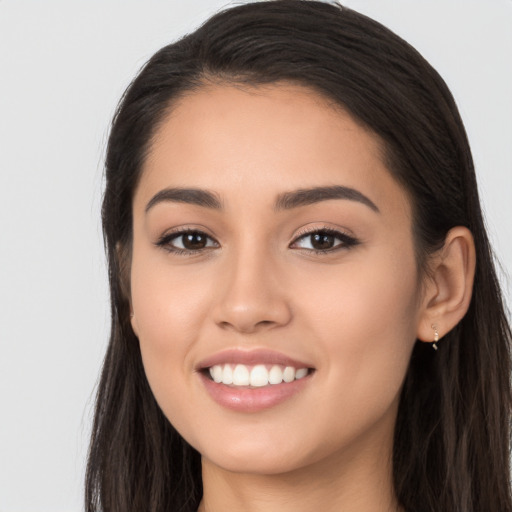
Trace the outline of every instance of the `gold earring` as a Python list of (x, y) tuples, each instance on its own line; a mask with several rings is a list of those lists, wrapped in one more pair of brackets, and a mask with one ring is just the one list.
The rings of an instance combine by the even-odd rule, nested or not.
[(438, 349), (437, 343), (439, 340), (439, 333), (435, 324), (432, 324), (431, 326), (434, 331), (434, 340), (432, 345), (433, 349), (437, 351)]

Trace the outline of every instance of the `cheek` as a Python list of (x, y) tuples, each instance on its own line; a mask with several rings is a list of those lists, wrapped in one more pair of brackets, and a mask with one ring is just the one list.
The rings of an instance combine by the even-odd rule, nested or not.
[[(198, 291), (178, 275), (158, 272), (157, 268), (144, 268), (140, 274), (134, 264), (133, 275), (132, 297), (142, 361), (146, 377), (154, 397), (164, 414), (177, 430), (187, 439), (194, 439), (192, 426), (199, 423), (197, 407), (190, 394), (194, 373), (191, 355), (201, 320), (198, 305)], [(181, 287), (186, 287), (186, 293)]]
[(330, 278), (318, 278), (315, 282), (323, 282), (322, 287), (305, 284), (305, 289), (300, 293), (308, 299), (303, 303), (302, 316), (307, 320), (315, 338), (322, 347), (323, 364), (330, 369), (328, 373), (334, 387), (336, 381), (360, 392), (351, 394), (362, 399), (364, 395), (370, 400), (374, 393), (387, 395), (388, 399), (398, 392), (405, 374), (415, 340), (418, 318), (417, 296), (418, 282), (415, 261), (411, 250), (410, 254), (383, 254), (373, 260), (354, 261), (345, 267), (340, 266)]
[[(370, 432), (387, 432), (389, 437), (393, 429), (401, 387), (406, 373), (415, 339), (417, 309), (415, 305), (417, 289), (416, 270), (413, 256), (409, 262), (402, 260), (400, 265), (395, 265), (393, 258), (376, 260), (370, 265), (347, 265), (346, 270), (340, 267), (333, 278), (303, 281), (304, 288), (296, 291), (304, 298), (300, 312), (301, 329), (316, 346), (320, 370), (315, 377), (319, 388), (323, 389), (322, 399), (318, 402), (313, 416), (307, 420), (309, 431), (322, 431), (322, 447), (317, 448), (319, 453), (327, 453), (364, 437)], [(313, 286), (322, 281), (323, 287)]]
[(187, 346), (193, 341), (204, 316), (204, 308), (200, 307), (208, 298), (211, 293), (207, 285), (208, 280), (199, 275), (192, 276), (186, 272), (171, 268), (163, 262), (159, 262), (149, 265), (144, 261), (143, 256), (139, 258), (135, 257), (132, 263), (131, 283), (132, 303), (136, 319), (137, 331), (142, 344), (157, 351), (175, 351), (186, 350)]
[(158, 403), (168, 417), (175, 415), (175, 411), (186, 411), (190, 404), (185, 399), (187, 386), (193, 376), (194, 361), (191, 356), (207, 309), (201, 305), (211, 297), (211, 292), (205, 284), (204, 276), (193, 277), (188, 273), (175, 268), (171, 269), (164, 256), (155, 258), (154, 253), (146, 256), (143, 249), (137, 251), (135, 247), (131, 273), (131, 290), (134, 315), (133, 322), (139, 341), (143, 364), (149, 384)]
[(412, 248), (405, 251), (397, 244), (391, 244), (384, 250), (375, 250), (359, 255), (354, 255), (345, 265), (339, 265), (335, 270), (325, 269), (325, 275), (316, 276), (316, 281), (323, 285), (315, 287), (312, 282), (308, 288), (309, 305), (315, 309), (314, 316), (324, 317), (323, 323), (326, 327), (335, 324), (346, 327), (339, 331), (343, 339), (361, 343), (360, 336), (349, 336), (348, 328), (362, 334), (366, 333), (368, 343), (377, 343), (384, 333), (395, 331), (397, 340), (403, 338), (404, 330), (415, 332), (414, 328), (417, 305), (418, 278), (414, 254)]

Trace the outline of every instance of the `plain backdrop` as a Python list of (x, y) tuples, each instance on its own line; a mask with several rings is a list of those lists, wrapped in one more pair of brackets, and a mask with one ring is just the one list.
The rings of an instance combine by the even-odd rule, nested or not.
[[(69, 512), (82, 510), (82, 487), (94, 392), (108, 335), (108, 299), (99, 214), (102, 189), (102, 163), (109, 122), (120, 95), (143, 63), (159, 48), (196, 27), (212, 13), (229, 3), (223, 0), (114, 1), (0, 0), (0, 512)], [(347, 0), (345, 4), (381, 21), (419, 49), (447, 81), (459, 105), (473, 149), (487, 224), (504, 272), (512, 272), (512, 1), (508, 0), (400, 0)], [(510, 284), (502, 273), (508, 304), (512, 304)]]

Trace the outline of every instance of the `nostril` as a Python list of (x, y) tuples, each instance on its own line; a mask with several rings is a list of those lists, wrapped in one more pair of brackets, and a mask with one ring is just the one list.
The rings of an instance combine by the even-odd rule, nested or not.
[(228, 322), (230, 321), (224, 321), (218, 322), (219, 327), (223, 329), (232, 329), (241, 332), (250, 334), (266, 328), (271, 327), (277, 323), (270, 320), (264, 320), (256, 322), (251, 322), (250, 320), (244, 321), (244, 319), (238, 319), (238, 321)]

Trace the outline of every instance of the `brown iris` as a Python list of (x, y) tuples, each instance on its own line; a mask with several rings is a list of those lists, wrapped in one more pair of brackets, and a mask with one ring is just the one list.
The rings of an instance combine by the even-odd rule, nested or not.
[(182, 242), (184, 247), (189, 250), (197, 250), (205, 248), (207, 244), (207, 236), (199, 232), (191, 232), (182, 235)]
[(336, 236), (323, 232), (319, 232), (311, 235), (311, 242), (313, 247), (318, 250), (324, 250), (331, 249), (334, 245)]

